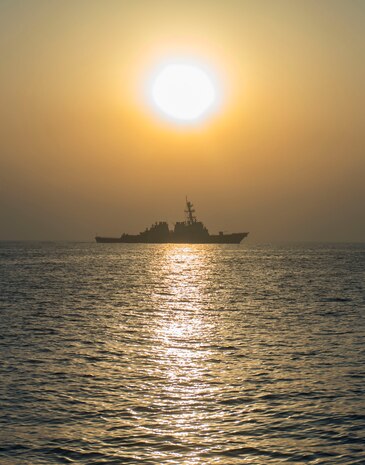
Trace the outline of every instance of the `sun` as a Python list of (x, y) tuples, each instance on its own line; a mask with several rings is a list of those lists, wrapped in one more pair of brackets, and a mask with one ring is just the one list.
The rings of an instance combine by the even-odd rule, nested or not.
[(210, 114), (216, 105), (218, 98), (218, 90), (213, 78), (205, 69), (196, 65), (176, 62), (168, 64), (162, 67), (156, 75), (152, 83), (152, 98), (155, 105), (165, 116), (172, 120), (184, 123), (192, 123), (197, 121)]

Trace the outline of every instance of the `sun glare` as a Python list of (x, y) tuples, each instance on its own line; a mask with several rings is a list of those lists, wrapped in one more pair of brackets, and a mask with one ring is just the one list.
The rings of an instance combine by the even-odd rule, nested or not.
[(197, 121), (211, 113), (217, 101), (217, 87), (213, 80), (207, 72), (198, 66), (182, 63), (176, 63), (167, 65), (160, 70), (155, 77), (152, 84), (152, 96), (155, 106), (166, 116), (174, 120), (187, 123)]

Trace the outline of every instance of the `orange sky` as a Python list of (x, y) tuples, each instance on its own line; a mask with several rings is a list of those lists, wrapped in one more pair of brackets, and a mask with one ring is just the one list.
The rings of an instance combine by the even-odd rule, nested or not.
[[(26, 2), (4, 1), (0, 3), (0, 109), (0, 239), (73, 239), (92, 240), (95, 234), (118, 235), (124, 232), (136, 233), (156, 220), (176, 221), (182, 219), (185, 194), (196, 204), (198, 216), (210, 230), (250, 231), (250, 241), (307, 240), (330, 241), (364, 241), (365, 107), (365, 4), (360, 1), (208, 1), (89, 1), (55, 2), (30, 0)], [(145, 96), (145, 85), (154, 69), (161, 61), (179, 56), (191, 57), (215, 69), (222, 84), (223, 101), (219, 112), (198, 126), (181, 127), (165, 121), (151, 111)]]

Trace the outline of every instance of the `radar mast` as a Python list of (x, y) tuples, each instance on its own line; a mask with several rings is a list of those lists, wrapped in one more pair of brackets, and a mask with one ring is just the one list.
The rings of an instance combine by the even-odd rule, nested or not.
[(195, 211), (193, 208), (193, 204), (189, 201), (188, 200), (186, 196), (186, 208), (185, 212), (187, 216), (187, 221), (189, 224), (193, 224), (197, 221), (195, 216), (192, 214), (196, 212)]

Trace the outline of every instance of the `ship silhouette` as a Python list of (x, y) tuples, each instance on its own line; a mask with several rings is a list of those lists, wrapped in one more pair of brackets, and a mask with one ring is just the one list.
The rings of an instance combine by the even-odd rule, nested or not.
[(106, 237), (96, 236), (95, 238), (97, 243), (175, 243), (198, 244), (239, 244), (248, 234), (248, 232), (226, 234), (222, 232), (216, 235), (211, 235), (202, 222), (197, 220), (192, 203), (186, 197), (186, 209), (185, 211), (186, 217), (185, 221), (175, 223), (174, 229), (170, 230), (167, 222), (157, 222), (150, 227), (136, 235), (123, 233), (120, 237)]

